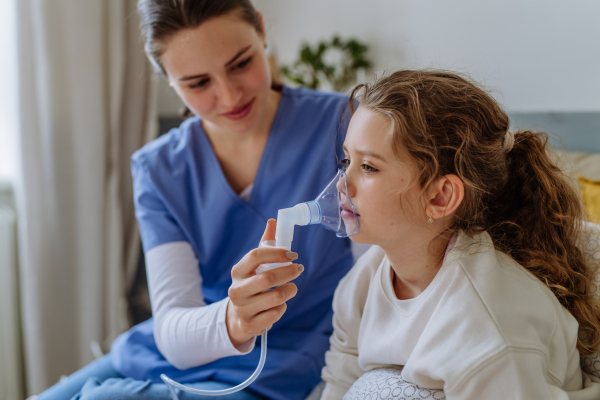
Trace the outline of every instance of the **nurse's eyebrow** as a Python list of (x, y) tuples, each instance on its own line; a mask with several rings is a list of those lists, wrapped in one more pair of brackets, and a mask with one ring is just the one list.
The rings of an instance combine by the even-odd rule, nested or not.
[[(245, 47), (236, 53), (236, 54), (230, 61), (225, 64), (225, 68), (236, 62), (236, 60), (240, 57), (251, 48), (251, 45)], [(198, 75), (189, 76), (183, 77), (178, 79), (178, 81), (183, 81), (201, 78), (207, 77), (208, 74), (200, 74)]]
[(199, 78), (203, 78), (208, 76), (208, 74), (200, 74), (198, 75), (188, 76), (179, 78), (178, 81), (183, 82), (181, 81), (191, 80)]
[(234, 63), (235, 63), (236, 60), (248, 50), (250, 49), (251, 45), (248, 46), (240, 50), (229, 62), (225, 64), (225, 67), (227, 67)]
[[(384, 157), (376, 153), (370, 151), (362, 150), (356, 150), (356, 154), (357, 153), (364, 156), (364, 155), (372, 157), (378, 159), (382, 161), (386, 161)], [(349, 152), (344, 144), (343, 149), (346, 153), (350, 153)]]

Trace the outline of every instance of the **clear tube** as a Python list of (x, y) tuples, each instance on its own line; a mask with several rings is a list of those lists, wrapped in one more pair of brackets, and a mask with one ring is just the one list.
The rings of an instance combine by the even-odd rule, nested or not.
[(192, 388), (179, 383), (169, 378), (165, 374), (161, 374), (160, 377), (169, 389), (173, 400), (179, 400), (174, 388), (176, 388), (189, 393), (207, 396), (218, 396), (230, 394), (240, 391), (250, 385), (261, 373), (265, 363), (267, 348), (267, 332), (266, 328), (263, 332), (261, 340), (261, 350), (259, 363), (255, 371), (247, 380), (240, 384), (231, 388), (216, 390), (207, 390)]

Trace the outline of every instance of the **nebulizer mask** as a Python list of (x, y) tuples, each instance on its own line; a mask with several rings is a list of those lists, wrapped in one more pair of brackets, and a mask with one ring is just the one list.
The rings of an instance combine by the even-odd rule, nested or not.
[[(336, 233), (336, 237), (343, 238), (350, 237), (358, 232), (360, 224), (353, 205), (348, 195), (347, 177), (344, 171), (340, 169), (335, 176), (315, 200), (297, 204), (293, 207), (279, 210), (277, 218), (276, 241), (268, 241), (261, 243), (261, 247), (276, 247), (291, 250), (293, 238), (294, 226), (299, 225), (320, 225)], [(189, 387), (176, 382), (161, 373), (161, 378), (167, 385), (174, 400), (178, 400), (174, 387), (190, 393), (208, 396), (219, 396), (234, 393), (248, 387), (259, 375), (265, 365), (267, 344), (267, 330), (264, 329), (261, 340), (261, 351), (259, 363), (253, 374), (244, 382), (234, 387), (221, 390), (204, 390)], [(291, 264), (291, 262), (283, 263), (262, 264), (256, 269), (257, 273)]]

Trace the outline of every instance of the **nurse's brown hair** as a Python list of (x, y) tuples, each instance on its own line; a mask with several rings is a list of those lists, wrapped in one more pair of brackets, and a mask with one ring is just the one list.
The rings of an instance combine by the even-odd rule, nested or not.
[(138, 10), (140, 17), (140, 26), (145, 39), (145, 50), (147, 55), (157, 71), (166, 78), (166, 72), (161, 62), (161, 56), (164, 51), (163, 43), (181, 30), (197, 28), (203, 23), (212, 18), (224, 15), (231, 12), (237, 12), (241, 19), (253, 26), (259, 32), (263, 31), (256, 11), (249, 0), (138, 0)]
[(381, 77), (374, 82), (357, 86), (351, 94), (351, 105), (359, 98), (361, 106), (390, 118), (393, 128), (391, 138), (396, 156), (401, 148), (406, 149), (416, 163), (418, 181), (424, 191), (436, 178), (450, 174), (458, 176), (464, 184), (464, 199), (455, 213), (449, 234), (461, 229), (469, 233), (485, 231), (490, 234), (496, 249), (509, 255), (544, 283), (579, 323), (580, 331), (577, 347), (582, 354), (596, 353), (600, 346), (600, 304), (589, 294), (594, 271), (576, 245), (584, 222), (584, 215), (578, 194), (561, 171), (548, 156), (548, 137), (547, 133), (525, 130), (514, 132), (514, 145), (508, 132), (509, 118), (496, 101), (484, 90), (468, 79), (447, 71), (403, 70)]

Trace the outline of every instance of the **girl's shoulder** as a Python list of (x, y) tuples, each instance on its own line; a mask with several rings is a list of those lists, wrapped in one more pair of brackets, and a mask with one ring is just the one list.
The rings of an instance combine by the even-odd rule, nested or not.
[[(455, 297), (458, 302), (470, 304), (472, 311), (477, 305), (480, 312), (478, 318), (487, 319), (507, 346), (518, 346), (525, 342), (543, 344), (549, 343), (561, 336), (561, 340), (576, 340), (578, 326), (574, 317), (565, 310), (549, 288), (526, 269), (509, 256), (495, 249), (490, 236), (485, 232), (469, 236), (465, 232), (460, 232), (455, 246), (447, 256), (446, 262), (454, 265), (456, 286), (462, 288), (459, 296)], [(530, 326), (529, 330), (523, 330), (524, 325)], [(446, 306), (453, 307), (453, 303)]]
[(428, 323), (413, 354), (413, 371), (434, 364), (439, 366), (444, 381), (450, 383), (444, 388), (449, 392), (455, 392), (466, 384), (487, 365), (498, 365), (517, 354), (524, 354), (543, 361), (546, 376), (565, 376), (566, 368), (580, 358), (575, 346), (578, 332), (578, 322), (562, 306), (550, 290), (541, 282), (509, 256), (496, 250), (489, 235), (485, 232), (469, 235), (461, 230), (454, 247), (447, 255), (439, 274), (437, 290), (430, 295), (433, 311), (427, 315)]
[[(493, 311), (498, 304), (505, 304), (513, 302), (524, 302), (526, 298), (530, 301), (535, 300), (538, 306), (544, 305), (553, 309), (558, 301), (544, 284), (525, 268), (508, 255), (495, 249), (493, 242), (489, 234), (485, 232), (469, 235), (460, 230), (455, 246), (448, 254), (445, 261), (446, 264), (454, 264), (468, 280), (482, 302), (490, 303), (487, 308)], [(502, 299), (502, 302), (495, 301)]]

